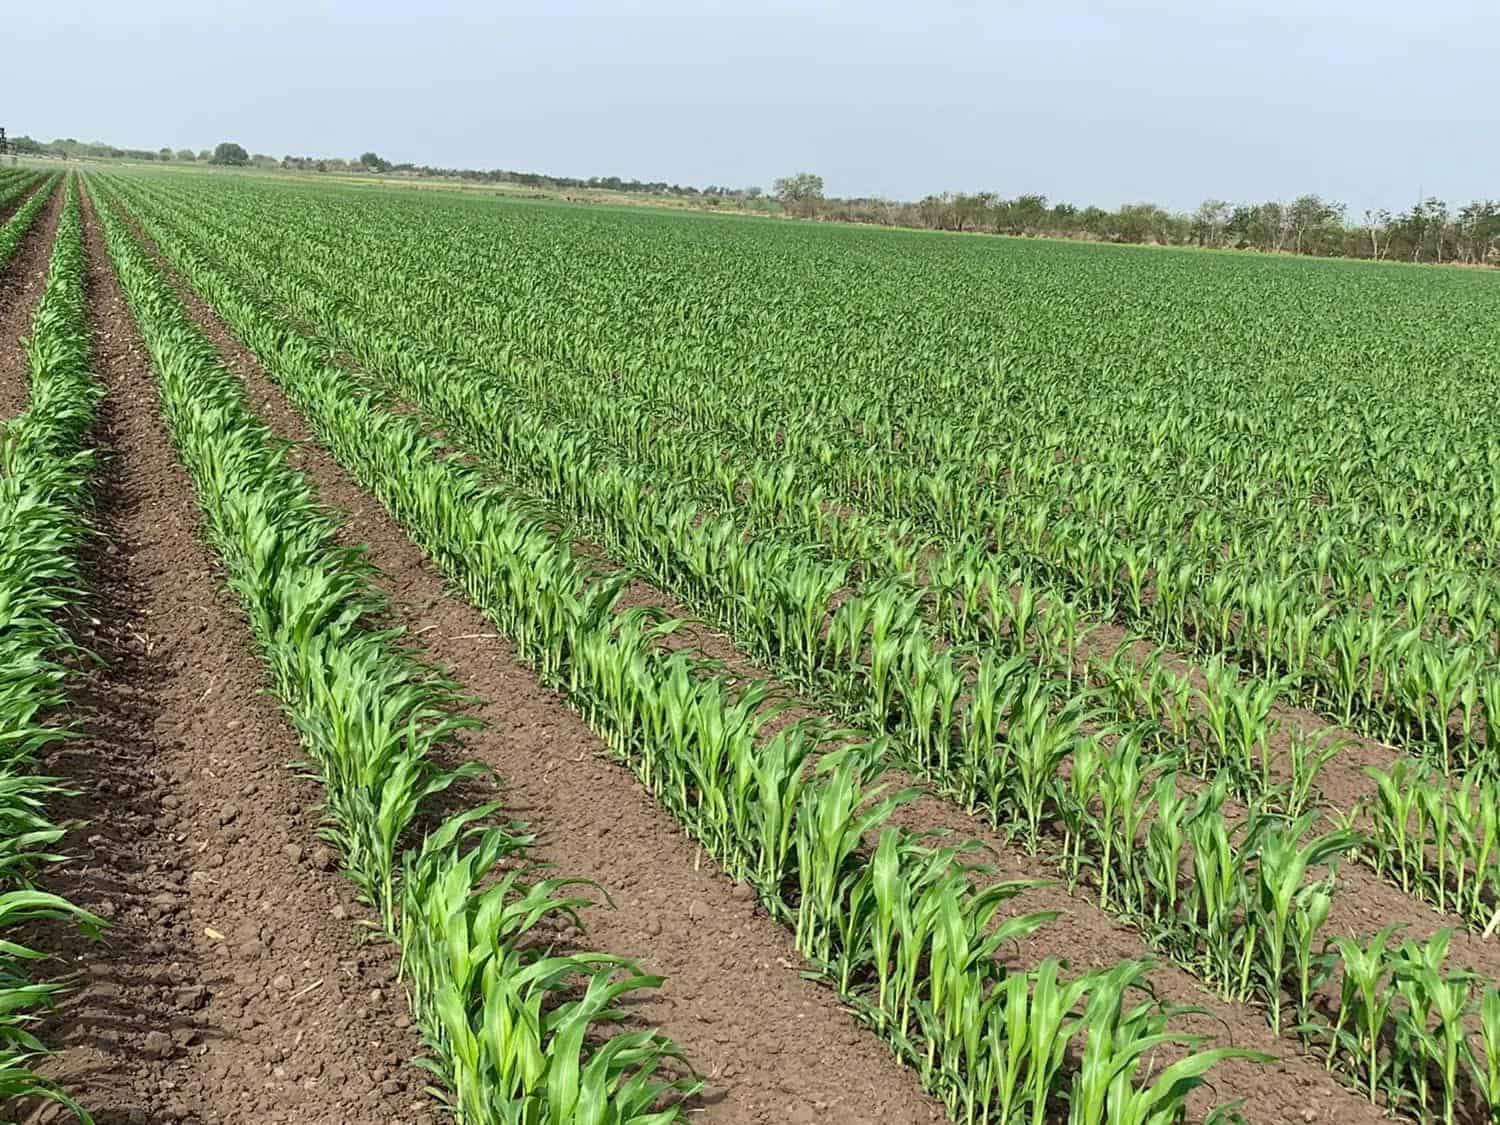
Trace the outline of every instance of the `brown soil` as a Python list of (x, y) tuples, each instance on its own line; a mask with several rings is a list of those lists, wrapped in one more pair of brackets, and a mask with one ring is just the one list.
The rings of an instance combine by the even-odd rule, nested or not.
[(20, 341), (30, 335), (33, 313), (45, 289), (49, 261), (60, 215), (64, 192), (59, 183), (0, 274), (0, 421), (13, 418), (25, 409), (29, 396), (30, 364)]
[(943, 1107), (920, 1090), (916, 1076), (854, 1022), (830, 990), (798, 977), (803, 964), (786, 929), (760, 911), (749, 888), (732, 883), (637, 783), (609, 759), (607, 748), (561, 700), (538, 683), (479, 611), (450, 594), (442, 577), (378, 503), (355, 484), (310, 433), (283, 395), (204, 303), (178, 282), (192, 315), (244, 380), (252, 404), (273, 431), (297, 444), (291, 459), (315, 482), (323, 500), (346, 513), (345, 540), (366, 545), (400, 617), (432, 660), (451, 670), (465, 691), (480, 700), (475, 713), (487, 727), (466, 739), (465, 754), (492, 766), (503, 780), (506, 811), (528, 820), (540, 835), (534, 853), (561, 873), (595, 878), (614, 903), (585, 912), (590, 947), (641, 959), (644, 969), (668, 978), (662, 990), (635, 1007), (637, 1014), (676, 1040), (709, 1084), (692, 1118), (726, 1123), (839, 1123), (944, 1121)]
[[(80, 792), (56, 812), (88, 821), (64, 841), (73, 862), (51, 874), (48, 886), (112, 920), (101, 943), (87, 943), (71, 933), (46, 934), (81, 982), (39, 1031), (60, 1053), (43, 1068), (81, 1100), (103, 1125), (143, 1122), (430, 1123), (438, 1116), (420, 1073), (403, 1065), (421, 1049), (410, 1026), (390, 947), (358, 943), (352, 892), (315, 836), (318, 789), (288, 768), (299, 757), (295, 736), (268, 696), (250, 635), (199, 537), (196, 500), (160, 420), (149, 362), (107, 262), (97, 221), (87, 209), (88, 301), (97, 373), (108, 390), (96, 439), (105, 456), (96, 476), (100, 548), (90, 561), (92, 599), (79, 618), (80, 640), (102, 658), (76, 689), (70, 719), (83, 735), (54, 752), (47, 767)], [(40, 1107), (26, 1121), (63, 1119), (53, 1107)]]

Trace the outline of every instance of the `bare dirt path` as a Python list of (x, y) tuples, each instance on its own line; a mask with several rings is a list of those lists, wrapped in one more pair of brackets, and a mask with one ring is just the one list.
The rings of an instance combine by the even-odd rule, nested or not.
[(59, 182), (53, 189), (53, 195), (37, 216), (0, 274), (0, 420), (12, 418), (24, 410), (29, 397), (29, 362), (20, 341), (30, 335), (33, 313), (44, 291), (50, 258), (61, 211), (64, 192)]
[[(54, 752), (47, 767), (81, 792), (58, 812), (90, 821), (64, 841), (73, 862), (57, 872), (51, 887), (112, 920), (101, 944), (58, 938), (82, 984), (50, 1018), (42, 1036), (61, 1051), (44, 1069), (77, 1095), (103, 1125), (139, 1122), (431, 1123), (437, 1116), (420, 1074), (403, 1064), (419, 1051), (387, 946), (357, 944), (352, 920), (361, 913), (329, 854), (314, 838), (317, 789), (287, 768), (298, 756), (294, 734), (269, 697), (249, 632), (199, 540), (195, 496), (164, 431), (148, 360), (108, 265), (96, 218), (87, 211), (88, 310), (95, 337), (95, 371), (108, 388), (97, 438), (105, 456), (98, 475), (99, 550), (92, 560), (92, 603), (80, 608), (80, 637), (103, 661), (76, 694), (73, 720), (84, 736)], [(62, 1119), (45, 1107), (27, 1120)]]
[(195, 319), (245, 381), (253, 407), (276, 433), (298, 444), (291, 460), (316, 483), (321, 498), (345, 514), (345, 539), (365, 545), (399, 614), (431, 659), (452, 670), (461, 687), (480, 701), (475, 713), (488, 727), (466, 739), (466, 754), (492, 766), (503, 779), (505, 811), (528, 820), (540, 836), (534, 853), (562, 873), (596, 878), (615, 904), (586, 911), (588, 946), (641, 959), (646, 970), (668, 978), (661, 992), (636, 1007), (638, 1015), (676, 1039), (709, 1083), (692, 1120), (739, 1125), (942, 1121), (942, 1105), (921, 1092), (915, 1075), (853, 1021), (829, 989), (799, 978), (802, 963), (785, 928), (759, 910), (749, 889), (731, 883), (627, 772), (610, 762), (606, 747), (557, 696), (539, 684), (479, 611), (450, 592), (442, 577), (372, 496), (361, 490), (318, 442), (251, 354), (230, 335), (216, 315), (168, 270)]

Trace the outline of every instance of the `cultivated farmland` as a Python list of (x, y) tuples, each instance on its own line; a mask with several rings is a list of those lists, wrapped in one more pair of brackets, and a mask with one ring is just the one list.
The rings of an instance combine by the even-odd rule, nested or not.
[(1500, 1108), (1500, 719), (1500, 280), (1483, 272), (881, 231), (193, 173), (51, 175), (1, 171), (0, 718), (4, 955), (1, 1088), (19, 1118), (124, 1120), (527, 1123), (861, 1122), (1493, 1121)]

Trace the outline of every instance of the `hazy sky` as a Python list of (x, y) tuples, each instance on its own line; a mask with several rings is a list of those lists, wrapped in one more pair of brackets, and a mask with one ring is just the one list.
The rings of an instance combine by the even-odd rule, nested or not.
[(254, 152), (353, 156), (370, 148), (395, 161), (760, 186), (803, 167), (823, 174), (830, 193), (915, 198), (934, 190), (983, 188), (1109, 205), (1140, 198), (1188, 208), (1207, 196), (1258, 200), (1315, 191), (1351, 205), (1405, 207), (1420, 190), (1456, 201), (1500, 194), (1500, 4), (1495, 0), (1143, 0), (1134, 3), (829, 0), (825, 3), (591, 0), (431, 0), (401, 4), (385, 0), (47, 0), (6, 5), (0, 126), (45, 140), (64, 135), (137, 147), (204, 147), (232, 139)]

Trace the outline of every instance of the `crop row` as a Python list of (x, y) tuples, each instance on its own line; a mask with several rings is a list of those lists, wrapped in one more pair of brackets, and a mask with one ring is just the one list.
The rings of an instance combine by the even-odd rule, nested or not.
[(600, 953), (559, 954), (533, 939), (555, 916), (576, 921), (578, 880), (554, 877), (526, 861), (529, 838), (519, 824), (494, 822), (495, 806), (485, 804), (433, 825), (432, 798), (479, 768), (441, 764), (463, 725), (452, 684), (419, 662), (396, 634), (379, 624), (387, 611), (360, 556), (335, 544), (336, 522), (317, 503), (302, 475), (286, 464), (283, 448), (248, 408), (239, 382), (188, 319), (178, 298), (105, 204), (99, 208), (112, 260), (158, 376), (163, 415), (198, 494), (207, 537), (229, 574), (280, 699), (326, 789), (327, 835), (339, 845), (348, 874), (402, 950), (402, 971), (418, 1021), (459, 1119), (472, 1124), (523, 1120), (640, 1122), (656, 1120), (654, 1105), (667, 1091), (689, 1089), (693, 1083), (656, 1075), (676, 1055), (672, 1045), (651, 1031), (625, 1032), (599, 1042), (594, 1030), (617, 1022), (630, 992), (659, 983), (625, 959)]
[(43, 174), (26, 169), (10, 168), (0, 170), (0, 212), (12, 207), (29, 192), (42, 183), (45, 178)]
[(31, 1070), (45, 1048), (27, 1027), (63, 986), (34, 980), (31, 966), (46, 955), (15, 940), (14, 928), (47, 919), (74, 922), (93, 933), (103, 921), (32, 884), (38, 870), (62, 858), (52, 851), (65, 831), (48, 816), (47, 804), (63, 794), (57, 780), (35, 773), (38, 756), (70, 734), (59, 720), (68, 699), (70, 669), (82, 656), (70, 637), (66, 609), (82, 585), (80, 550), (87, 536), (86, 498), (92, 455), (87, 446), (100, 390), (90, 371), (83, 291), (83, 249), (78, 198), (70, 180), (42, 297), (35, 311), (27, 344), (30, 407), (0, 428), (0, 931), (8, 935), (0, 945), (0, 1099), (39, 1097), (60, 1102), (86, 1118), (67, 1093)]
[(0, 171), (0, 214), (7, 213), (21, 200), (42, 182), (42, 178), (39, 174), (13, 169)]
[[(1300, 844), (1311, 819), (1258, 814), (1237, 827), (1224, 813), (1225, 786), (1218, 784), (1196, 799), (1178, 791), (1171, 772), (1125, 730), (1081, 735), (1087, 700), (1070, 703), (1071, 659), (1042, 660), (1028, 670), (1028, 626), (1009, 598), (991, 600), (987, 613), (1011, 612), (981, 639), (1012, 651), (987, 653), (974, 670), (914, 629), (910, 591), (883, 589), (842, 599), (836, 614), (826, 611), (851, 568), (818, 572), (761, 526), (750, 539), (722, 523), (696, 523), (699, 510), (671, 487), (631, 478), (629, 458), (606, 459), (565, 435), (498, 381), (407, 347), (406, 338), (422, 331), (408, 321), (406, 336), (378, 332), (379, 317), (340, 292), (340, 304), (319, 306), (314, 292), (260, 273), (257, 282), (297, 306), (370, 368), (396, 380), (401, 391), (434, 413), (448, 432), (521, 480), (545, 482), (543, 490), (610, 548), (727, 624), (756, 651), (805, 683), (819, 683), (855, 717), (898, 734), (908, 762), (939, 778), (958, 779), (954, 790), (1001, 822), (1027, 824), (1033, 843), (1042, 820), (1062, 822), (1071, 876), (1092, 859), (1102, 898), (1157, 930), (1158, 943), (1200, 970), (1229, 995), (1261, 995), (1279, 1023), (1283, 990), (1289, 991), (1299, 1023), (1307, 1021), (1317, 986), (1330, 969), (1315, 944), (1332, 878), (1303, 879), (1309, 868), (1352, 843), (1347, 832)], [(1229, 709), (1208, 726), (1225, 755), (1244, 752), (1229, 732)], [(1354, 1069), (1365, 1062), (1341, 1040), (1336, 1022), (1320, 1036)], [(1420, 1055), (1399, 1080), (1426, 1098)], [(242, 249), (213, 244), (217, 259), (244, 259)], [(1335, 947), (1338, 979), (1350, 979), (1344, 949)], [(1174, 874), (1184, 866), (1195, 874), (1184, 894)], [(1066, 785), (1057, 769), (1065, 759), (1073, 766)]]
[[(449, 458), (409, 420), (349, 385), (348, 376), (201, 256), (174, 252), (163, 237), (158, 243), (281, 384), (335, 454), (507, 635), (546, 681), (561, 688), (646, 784), (734, 876), (753, 880), (766, 907), (792, 925), (799, 946), (866, 1018), (911, 1060), (963, 1121), (1067, 1097), (1075, 1119), (1175, 1119), (1188, 1086), (1222, 1053), (1194, 1054), (1138, 1090), (1107, 1075), (1146, 1075), (1146, 1044), (1166, 1029), (1166, 1012), (1126, 1000), (1144, 967), (1134, 962), (1063, 984), (1051, 963), (1027, 973), (1006, 969), (992, 957), (1005, 939), (1044, 924), (1044, 916), (1022, 916), (991, 927), (997, 910), (1019, 887), (991, 883), (965, 859), (971, 848), (924, 840), (883, 823), (905, 794), (889, 794), (881, 783), (880, 743), (853, 741), (814, 717), (771, 731), (761, 686), (730, 685), (713, 665), (656, 643), (670, 623), (614, 609), (624, 579), (595, 574), (552, 529), (539, 524), (459, 461)], [(1061, 1047), (1082, 1032), (1081, 1016), (1109, 1033), (1084, 1039), (1084, 1065), (1067, 1084)], [(1030, 1019), (1053, 1011), (1046, 1034)]]

